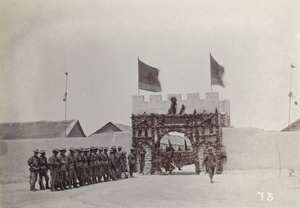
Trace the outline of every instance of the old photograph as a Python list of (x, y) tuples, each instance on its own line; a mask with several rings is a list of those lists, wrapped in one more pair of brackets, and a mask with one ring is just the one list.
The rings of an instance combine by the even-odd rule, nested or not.
[(168, 0), (38, 0), (1, 0), (0, 8), (0, 207), (7, 208), (57, 207), (150, 208), (251, 208), (255, 207), (290, 208), (300, 208), (300, 11), (300, 0), (192, 0), (188, 1)]

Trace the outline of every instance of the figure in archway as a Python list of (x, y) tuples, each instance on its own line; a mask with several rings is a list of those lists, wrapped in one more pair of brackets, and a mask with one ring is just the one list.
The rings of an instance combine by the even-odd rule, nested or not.
[(177, 165), (178, 170), (183, 170), (181, 169), (183, 166), (182, 151), (180, 147), (178, 147), (178, 149), (176, 153), (175, 161), (176, 167)]
[(139, 151), (140, 159), (140, 173), (143, 174), (144, 174), (143, 171), (144, 171), (145, 161), (146, 150), (145, 149), (143, 146), (141, 146)]
[(164, 163), (165, 171), (168, 172), (168, 170), (171, 175), (172, 173), (172, 172), (175, 168), (173, 164), (172, 165), (173, 161), (174, 154), (169, 147), (166, 147), (166, 151), (164, 159)]

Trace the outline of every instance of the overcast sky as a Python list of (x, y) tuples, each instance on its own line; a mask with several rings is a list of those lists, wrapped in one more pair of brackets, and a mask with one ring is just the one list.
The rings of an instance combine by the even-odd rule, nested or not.
[[(132, 96), (138, 94), (138, 58), (147, 64), (160, 69), (161, 93), (150, 93), (140, 89), (140, 94), (146, 95), (146, 101), (149, 94), (162, 94), (165, 100), (167, 94), (174, 93), (182, 94), (185, 99), (187, 93), (199, 92), (201, 98), (205, 98), (205, 93), (210, 91), (210, 71), (209, 52), (225, 69), (224, 81), (227, 87), (213, 86), (213, 91), (218, 92), (220, 100), (229, 99), (231, 106), (231, 122), (234, 127), (255, 127), (267, 130), (280, 130), (288, 125), (288, 113), (291, 64), (296, 66), (293, 71), (292, 90), (295, 95), (291, 105), (291, 122), (300, 118), (300, 0), (234, 0), (220, 1), (210, 0), (181, 1), (169, 0), (136, 1), (89, 0), (79, 1), (55, 0), (27, 1), (3, 0), (0, 4), (0, 68), (0, 122), (16, 122), (46, 120), (55, 121), (64, 120), (65, 106), (63, 100), (66, 82), (65, 72), (69, 72), (68, 81), (68, 119), (79, 119), (85, 133), (89, 135), (110, 121), (116, 123), (131, 124)], [(298, 105), (293, 104), (297, 99)]]

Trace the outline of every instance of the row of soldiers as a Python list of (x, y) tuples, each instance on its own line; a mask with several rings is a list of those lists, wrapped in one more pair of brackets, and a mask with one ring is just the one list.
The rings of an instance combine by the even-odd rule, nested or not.
[[(106, 182), (111, 180), (115, 181), (121, 178), (121, 175), (128, 171), (127, 168), (127, 162), (126, 153), (120, 145), (117, 149), (114, 145), (108, 153), (108, 147), (102, 148), (103, 147), (77, 148), (70, 148), (68, 156), (66, 154), (67, 150), (65, 148), (61, 149), (53, 149), (52, 151), (53, 155), (47, 160), (45, 154), (45, 150), (34, 150), (34, 155), (28, 159), (28, 163), (30, 172), (30, 191), (36, 191), (35, 184), (39, 175), (39, 180), (40, 190), (50, 189), (53, 191), (64, 190), (101, 182)], [(135, 166), (136, 157), (134, 153), (134, 149), (132, 148), (128, 158), (130, 170), (130, 177), (133, 177), (133, 173)], [(49, 181), (48, 170), (50, 170), (51, 180), (51, 188), (49, 185)], [(43, 183), (43, 178), (45, 178), (46, 186)], [(38, 156), (39, 152), (41, 156)]]

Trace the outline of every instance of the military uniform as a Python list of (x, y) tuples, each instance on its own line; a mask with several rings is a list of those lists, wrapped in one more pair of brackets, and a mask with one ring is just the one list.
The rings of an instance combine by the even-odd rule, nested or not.
[(128, 161), (129, 167), (130, 177), (133, 177), (133, 173), (135, 169), (136, 163), (136, 157), (134, 153), (134, 148), (131, 148), (131, 153), (129, 153), (128, 157)]
[(67, 185), (69, 181), (68, 176), (68, 169), (67, 171), (68, 164), (68, 160), (66, 155), (65, 154), (66, 150), (67, 152), (66, 148), (64, 148), (60, 150), (60, 156), (58, 156), (60, 165), (59, 171), (60, 179), (59, 183), (61, 190), (67, 189)]
[(57, 188), (58, 183), (60, 179), (59, 174), (59, 165), (60, 165), (58, 156), (57, 155), (59, 151), (58, 149), (53, 149), (53, 155), (48, 159), (48, 163), (50, 167), (51, 183), (51, 191), (59, 190)]
[(76, 170), (76, 174), (78, 178), (80, 186), (83, 186), (84, 185), (83, 172), (84, 169), (81, 155), (82, 149), (81, 147), (81, 149), (77, 149), (76, 160), (76, 165), (75, 163)]
[(35, 184), (37, 180), (38, 175), (40, 166), (39, 165), (39, 157), (37, 156), (39, 152), (40, 151), (36, 149), (32, 152), (34, 152), (34, 154), (33, 156), (29, 158), (27, 162), (30, 168), (29, 167), (30, 173), (30, 177), (29, 175), (30, 181), (30, 191), (35, 191), (38, 189), (35, 189)]
[(70, 153), (67, 157), (68, 170), (69, 182), (69, 188), (71, 188), (72, 182), (74, 187), (74, 188), (78, 188), (77, 183), (77, 177), (75, 169), (76, 157), (74, 153), (75, 153), (75, 149), (73, 148), (71, 148), (69, 149)]
[(97, 154), (99, 166), (98, 167), (98, 181), (101, 182), (103, 175), (104, 177), (103, 162), (103, 149), (101, 146), (99, 149), (99, 153)]
[(115, 156), (116, 158), (116, 173), (117, 179), (120, 179), (121, 177), (121, 173), (124, 172), (123, 167), (123, 159), (122, 152), (122, 148), (123, 147), (119, 146)]
[(115, 148), (112, 148), (110, 151), (109, 159), (110, 163), (110, 178), (114, 181), (118, 180), (116, 178), (116, 161)]
[(210, 182), (213, 183), (213, 177), (216, 164), (216, 158), (214, 154), (212, 153), (212, 149), (210, 146), (208, 149), (208, 154), (204, 159), (202, 165), (202, 166), (206, 164), (208, 171), (210, 179)]
[(40, 156), (38, 161), (39, 161), (40, 172), (39, 173), (39, 181), (40, 189), (43, 190), (45, 189), (45, 187), (43, 183), (43, 177), (45, 178), (46, 184), (46, 189), (50, 189), (49, 185), (49, 181), (48, 170), (49, 168), (46, 156), (45, 155), (45, 150), (41, 150), (40, 152), (41, 156)]
[(103, 175), (105, 183), (107, 181), (109, 181), (109, 169), (110, 163), (109, 156), (107, 152), (108, 151), (108, 147), (105, 147), (104, 150), (102, 159), (103, 161)]
[(88, 164), (88, 160), (87, 155), (89, 151), (87, 148), (85, 148), (83, 153), (81, 155), (83, 166), (83, 178), (84, 184), (89, 184), (89, 178), (88, 171), (89, 167)]

